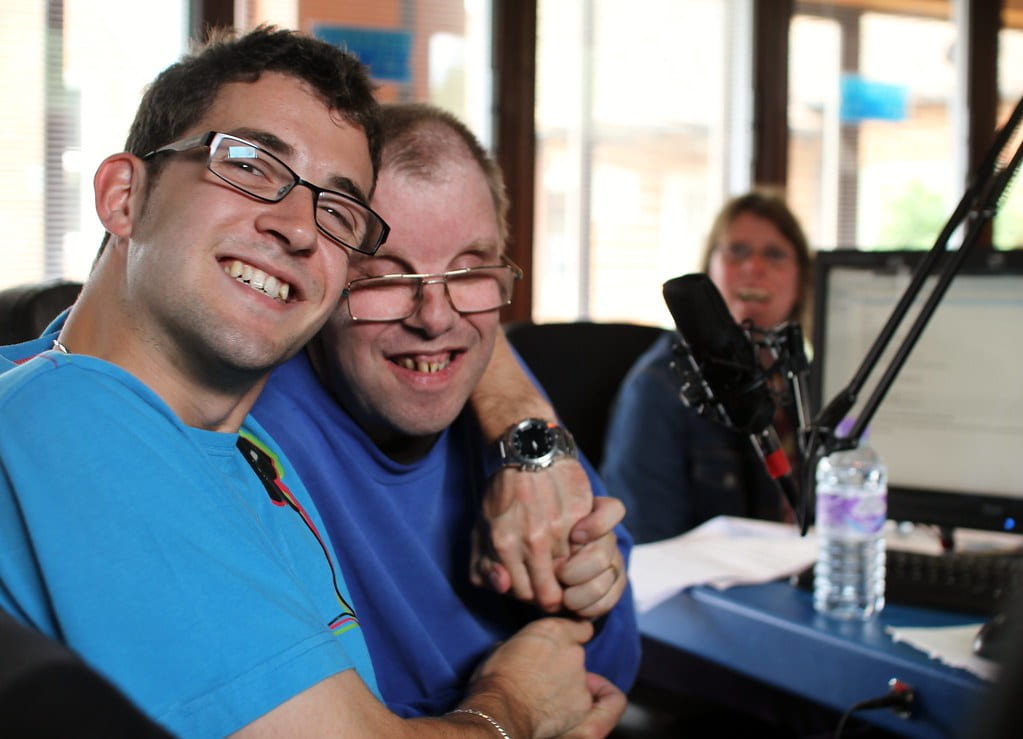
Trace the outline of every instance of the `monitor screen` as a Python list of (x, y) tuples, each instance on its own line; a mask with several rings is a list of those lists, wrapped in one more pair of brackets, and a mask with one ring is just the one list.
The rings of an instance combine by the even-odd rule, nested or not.
[[(871, 421), (866, 432), (871, 443), (889, 469), (889, 518), (923, 523), (1023, 533), (1023, 251), (973, 254), (953, 281)], [(810, 394), (813, 414), (850, 384), (926, 252), (837, 250), (817, 252), (814, 272), (813, 363)], [(936, 282), (940, 264), (925, 283), (914, 304), (865, 383), (851, 414), (855, 416), (872, 392)]]

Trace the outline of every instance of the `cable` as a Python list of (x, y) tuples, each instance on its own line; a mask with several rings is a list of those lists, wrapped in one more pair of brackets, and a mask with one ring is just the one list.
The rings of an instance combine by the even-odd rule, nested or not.
[(911, 713), (915, 698), (915, 691), (912, 687), (893, 677), (889, 682), (889, 692), (885, 695), (859, 702), (850, 707), (842, 716), (835, 730), (834, 739), (841, 739), (846, 724), (849, 718), (858, 711), (889, 707), (894, 709), (902, 718), (908, 718)]

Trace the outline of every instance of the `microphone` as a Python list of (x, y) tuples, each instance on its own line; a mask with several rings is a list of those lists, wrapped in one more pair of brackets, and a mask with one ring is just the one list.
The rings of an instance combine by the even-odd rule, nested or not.
[(674, 365), (682, 380), (680, 395), (683, 402), (700, 414), (728, 428), (748, 435), (767, 472), (791, 506), (802, 533), (806, 534), (809, 524), (806, 497), (801, 496), (779, 438), (771, 424), (775, 413), (775, 402), (749, 336), (733, 319), (716, 287), (706, 274), (696, 273), (673, 278), (663, 284), (663, 296), (676, 325), (679, 341), (675, 351), (677, 360)]

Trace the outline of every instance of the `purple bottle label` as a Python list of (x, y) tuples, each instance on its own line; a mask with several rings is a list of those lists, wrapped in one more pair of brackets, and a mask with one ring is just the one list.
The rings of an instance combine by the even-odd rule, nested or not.
[(817, 489), (817, 513), (816, 524), (819, 529), (826, 529), (833, 532), (840, 532), (855, 536), (868, 536), (876, 534), (882, 530), (885, 522), (887, 510), (887, 499), (886, 490), (880, 493), (863, 496), (849, 496), (833, 490)]

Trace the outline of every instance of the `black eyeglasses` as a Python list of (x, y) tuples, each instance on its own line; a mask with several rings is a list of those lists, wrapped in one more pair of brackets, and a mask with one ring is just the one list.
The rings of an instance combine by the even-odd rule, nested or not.
[(453, 308), (461, 314), (483, 313), (495, 310), (510, 303), (515, 282), (523, 277), (523, 271), (508, 259), (502, 258), (503, 264), (466, 268), (428, 274), (395, 274), (360, 278), (349, 282), (341, 298), (347, 298), (347, 307), (353, 321), (391, 321), (402, 320), (414, 314), (422, 301), (423, 285), (444, 284), (447, 297)]
[(212, 131), (203, 134), (174, 142), (146, 154), (143, 160), (165, 152), (182, 152), (205, 146), (210, 149), (206, 167), (220, 179), (239, 190), (264, 202), (277, 203), (299, 185), (309, 188), (314, 194), (314, 220), (320, 231), (337, 244), (371, 256), (387, 238), (389, 227), (369, 206), (348, 194), (322, 188), (299, 177), (286, 163), (257, 144), (223, 133)]

